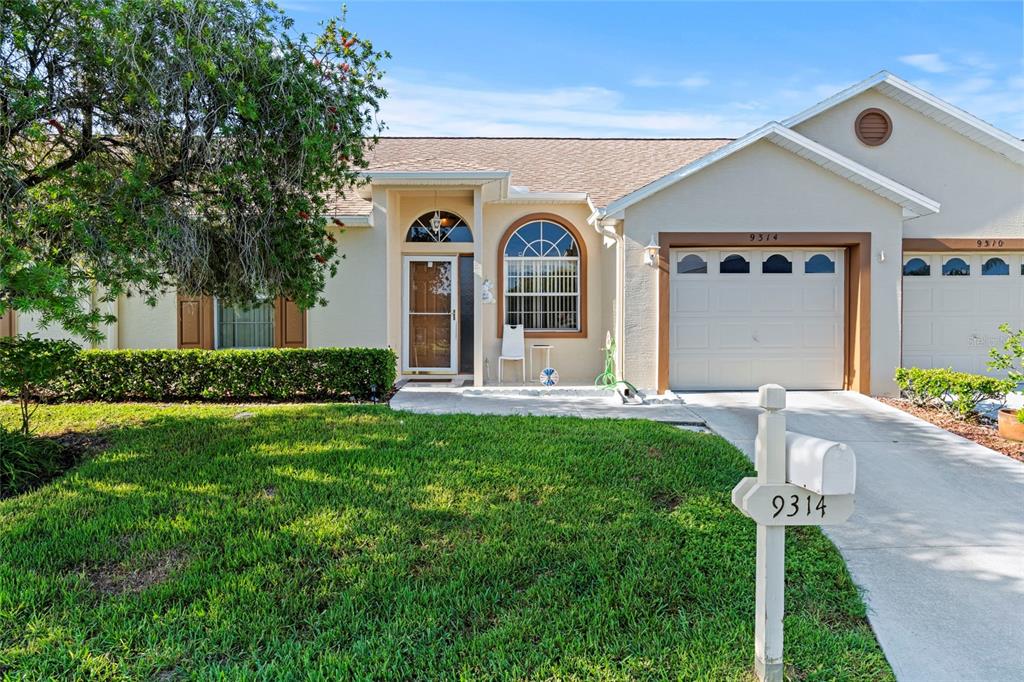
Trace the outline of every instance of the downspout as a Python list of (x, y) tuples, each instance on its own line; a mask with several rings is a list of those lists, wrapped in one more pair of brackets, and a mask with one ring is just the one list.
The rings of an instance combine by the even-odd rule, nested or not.
[(615, 344), (615, 371), (617, 380), (624, 380), (625, 336), (624, 312), (625, 300), (625, 250), (624, 232), (621, 228), (622, 221), (610, 218), (605, 218), (605, 212), (595, 207), (588, 197), (588, 203), (593, 211), (587, 220), (603, 238), (614, 245), (615, 251), (615, 300), (613, 312), (612, 331)]

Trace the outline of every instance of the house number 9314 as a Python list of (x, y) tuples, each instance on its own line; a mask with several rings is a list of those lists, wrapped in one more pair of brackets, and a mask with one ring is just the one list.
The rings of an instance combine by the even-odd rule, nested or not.
[(813, 496), (818, 498), (816, 504), (812, 506), (812, 496), (808, 495), (804, 496), (793, 494), (788, 496), (778, 495), (773, 496), (772, 500), (772, 504), (774, 512), (772, 518), (776, 518), (785, 513), (785, 517), (794, 517), (801, 513), (805, 516), (810, 516), (814, 513), (820, 513), (820, 518), (824, 517), (827, 506), (824, 497)]
[(778, 241), (779, 237), (779, 233), (749, 233), (749, 242), (761, 242)]

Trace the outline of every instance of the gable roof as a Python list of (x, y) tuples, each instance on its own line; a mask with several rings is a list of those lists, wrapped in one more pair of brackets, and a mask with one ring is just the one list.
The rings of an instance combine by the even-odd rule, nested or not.
[[(369, 165), (367, 172), (371, 179), (374, 173), (404, 172), (503, 171), (512, 173), (508, 184), (514, 187), (526, 187), (532, 192), (587, 193), (596, 206), (603, 206), (664, 175), (729, 143), (730, 139), (513, 138), (390, 137), (383, 137), (368, 155)], [(366, 215), (370, 213), (370, 203), (352, 191), (343, 197), (332, 197), (327, 204), (330, 215)]]
[(670, 173), (611, 203), (601, 213), (611, 216), (663, 189), (761, 140), (769, 141), (901, 206), (904, 210), (905, 217), (916, 217), (939, 212), (939, 203), (808, 138), (776, 122), (771, 122), (754, 131)]
[(1006, 132), (886, 71), (880, 72), (783, 121), (784, 126), (793, 127), (868, 90), (873, 89), (983, 145), (1019, 164), (1024, 165), (1024, 142)]

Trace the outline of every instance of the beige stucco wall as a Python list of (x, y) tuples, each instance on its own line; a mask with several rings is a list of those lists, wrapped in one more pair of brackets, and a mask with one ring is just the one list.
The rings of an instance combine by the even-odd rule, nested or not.
[[(625, 378), (648, 390), (657, 386), (658, 296), (658, 269), (643, 264), (643, 250), (652, 236), (661, 232), (836, 231), (870, 232), (872, 236), (871, 301), (871, 385), (874, 393), (891, 393), (896, 389), (891, 377), (899, 361), (899, 258), (902, 212), (900, 207), (769, 142), (761, 141), (728, 157), (626, 209), (624, 224), (626, 289), (624, 300), (625, 316)], [(881, 252), (886, 254), (885, 262), (880, 262)]]
[[(309, 347), (340, 346), (386, 346), (387, 341), (384, 331), (385, 320), (384, 233), (365, 227), (353, 227), (342, 230), (330, 228), (338, 240), (339, 253), (346, 256), (341, 262), (337, 276), (328, 279), (323, 293), (329, 304), (310, 309), (307, 314), (307, 342)], [(117, 348), (176, 348), (177, 342), (176, 292), (172, 291), (157, 300), (156, 306), (150, 306), (140, 297), (121, 297), (118, 303)]]
[[(104, 334), (105, 338), (97, 342), (91, 342), (81, 337), (66, 331), (61, 325), (54, 323), (47, 325), (42, 324), (40, 313), (23, 312), (14, 314), (14, 333), (20, 335), (31, 333), (39, 338), (58, 340), (71, 340), (83, 348), (117, 348), (118, 328), (117, 323), (100, 326), (100, 331)], [(117, 314), (117, 305), (113, 302), (104, 302), (95, 290), (88, 299), (83, 299), (81, 306), (84, 310), (94, 305), (104, 314)]]
[(323, 294), (328, 302), (326, 306), (317, 306), (307, 311), (307, 346), (312, 347), (341, 346), (384, 347), (388, 342), (386, 334), (386, 285), (385, 254), (386, 230), (369, 227), (350, 227), (343, 230), (330, 229), (337, 239), (338, 252), (346, 257), (341, 262), (336, 276), (327, 279)]
[(177, 326), (176, 293), (172, 291), (157, 300), (156, 306), (150, 306), (140, 297), (121, 297), (118, 303), (118, 347), (137, 349), (172, 349), (177, 347)]
[[(402, 296), (402, 271), (404, 256), (433, 254), (442, 255), (475, 254), (479, 248), (481, 277), (492, 282), (494, 295), (499, 296), (502, 288), (497, 275), (499, 242), (510, 225), (521, 217), (536, 213), (556, 214), (572, 224), (582, 236), (588, 258), (587, 281), (587, 336), (583, 338), (530, 338), (526, 339), (527, 351), (531, 343), (552, 344), (551, 363), (558, 371), (563, 384), (591, 383), (602, 367), (601, 349), (605, 331), (611, 323), (611, 313), (605, 303), (610, 288), (603, 278), (609, 256), (600, 236), (586, 221), (590, 211), (586, 204), (526, 204), (484, 203), (482, 209), (483, 225), (474, 224), (474, 194), (471, 187), (441, 189), (436, 196), (432, 190), (394, 189), (387, 192), (388, 220), (388, 303), (388, 344), (402, 354), (402, 318), (404, 314)], [(432, 211), (436, 209), (457, 213), (469, 224), (474, 236), (475, 244), (410, 244), (405, 242), (405, 235), (412, 222), (422, 214)], [(497, 383), (501, 341), (498, 337), (498, 305), (493, 303), (481, 305), (485, 384)], [(505, 368), (506, 383), (522, 375), (520, 365), (508, 362)], [(536, 356), (538, 365), (543, 357), (539, 351)]]
[[(563, 384), (591, 384), (603, 367), (602, 349), (605, 335), (611, 324), (608, 309), (606, 276), (614, 277), (613, 271), (607, 269), (608, 256), (600, 235), (586, 222), (590, 212), (586, 204), (529, 204), (492, 204), (484, 207), (485, 228), (483, 256), (483, 276), (493, 282), (495, 295), (500, 295), (503, 286), (497, 279), (498, 245), (504, 233), (512, 223), (524, 216), (535, 213), (548, 213), (557, 215), (572, 224), (582, 237), (587, 255), (587, 322), (585, 338), (526, 338), (527, 355), (532, 343), (552, 345), (551, 365), (556, 368)], [(498, 323), (497, 304), (484, 305), (484, 353), (489, 374), (484, 380), (489, 383), (497, 383), (497, 359), (500, 354), (501, 341), (497, 336)], [(531, 368), (534, 374), (539, 373), (543, 355), (538, 350), (535, 363)], [(510, 363), (505, 368), (506, 378), (520, 371), (518, 365)]]
[(86, 348), (93, 347), (90, 343), (66, 331), (58, 324), (43, 325), (41, 321), (41, 315), (37, 313), (16, 313), (16, 333), (20, 335), (30, 333), (40, 338), (58, 340), (71, 340)]
[[(909, 220), (904, 224), (905, 237), (1024, 237), (1024, 168), (978, 143), (876, 91), (867, 91), (804, 122), (795, 128), (799, 132), (941, 203), (940, 213)], [(869, 107), (881, 108), (891, 117), (893, 125), (891, 139), (876, 148), (865, 145), (856, 138), (853, 127), (857, 114)]]

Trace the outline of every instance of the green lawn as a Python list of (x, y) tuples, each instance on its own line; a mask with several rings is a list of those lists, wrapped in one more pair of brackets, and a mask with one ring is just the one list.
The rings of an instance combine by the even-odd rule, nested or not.
[[(173, 679), (500, 678), (750, 680), (753, 654), (754, 524), (731, 507), (729, 491), (752, 468), (725, 440), (648, 422), (515, 417), (423, 416), (359, 406), (84, 405), (43, 406), (36, 417), (40, 433), (112, 426), (109, 449), (44, 488), (0, 503), (0, 673), (26, 678)], [(786, 660), (794, 679), (891, 679), (892, 674), (864, 617), (864, 607), (835, 548), (814, 528), (789, 531)], [(13, 422), (14, 406), (0, 406), (0, 420)]]

